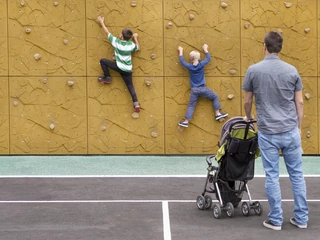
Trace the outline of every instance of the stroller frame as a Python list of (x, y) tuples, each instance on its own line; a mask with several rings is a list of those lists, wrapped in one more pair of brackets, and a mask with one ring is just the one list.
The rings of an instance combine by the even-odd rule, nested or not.
[[(212, 205), (212, 197), (206, 193), (215, 194), (218, 201), (218, 203), (214, 204), (212, 209), (214, 217), (218, 219), (221, 217), (222, 211), (225, 211), (228, 217), (233, 217), (234, 213), (234, 208), (238, 206), (241, 201), (242, 201), (241, 210), (244, 216), (250, 216), (250, 211), (252, 208), (257, 215), (261, 215), (263, 211), (262, 206), (259, 201), (253, 201), (251, 195), (247, 182), (254, 177), (253, 176), (237, 179), (222, 179), (221, 176), (222, 166), (223, 160), (219, 161), (218, 167), (212, 165), (212, 160), (210, 159), (216, 158), (217, 155), (210, 155), (206, 157), (206, 161), (208, 165), (207, 170), (207, 175), (203, 191), (196, 199), (197, 207), (201, 210), (210, 209)], [(229, 134), (235, 125), (240, 124), (245, 124), (246, 128), (245, 129), (244, 141), (247, 137), (247, 135), (250, 128), (254, 128), (253, 123), (255, 123), (255, 120), (245, 121), (241, 118), (231, 125), (229, 129)], [(248, 197), (249, 201), (247, 202), (242, 200), (242, 196), (244, 192), (247, 192)], [(252, 160), (251, 168), (252, 166), (254, 169), (254, 160)], [(229, 136), (222, 136), (225, 138), (230, 139), (230, 133)]]

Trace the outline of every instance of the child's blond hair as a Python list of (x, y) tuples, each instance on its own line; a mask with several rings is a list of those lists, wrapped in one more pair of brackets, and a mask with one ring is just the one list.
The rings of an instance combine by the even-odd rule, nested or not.
[(193, 60), (200, 60), (200, 53), (197, 51), (191, 51), (190, 54), (190, 58)]

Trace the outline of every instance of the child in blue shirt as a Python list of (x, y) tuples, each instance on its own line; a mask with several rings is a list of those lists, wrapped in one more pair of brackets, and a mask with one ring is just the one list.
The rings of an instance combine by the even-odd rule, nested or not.
[(219, 98), (217, 94), (210, 89), (206, 87), (206, 82), (204, 74), (204, 69), (205, 65), (209, 63), (210, 59), (210, 54), (208, 51), (208, 45), (204, 43), (203, 47), (202, 47), (207, 57), (202, 61), (200, 61), (200, 54), (198, 51), (194, 51), (190, 52), (190, 57), (191, 63), (186, 63), (183, 57), (183, 48), (180, 46), (178, 47), (180, 63), (186, 68), (188, 69), (190, 76), (190, 83), (191, 87), (190, 98), (187, 111), (185, 116), (185, 120), (183, 122), (179, 122), (178, 125), (184, 127), (188, 127), (188, 124), (192, 117), (199, 97), (203, 97), (208, 99), (213, 102), (213, 106), (215, 113), (215, 119), (218, 120), (228, 116), (228, 114), (220, 112), (221, 107)]

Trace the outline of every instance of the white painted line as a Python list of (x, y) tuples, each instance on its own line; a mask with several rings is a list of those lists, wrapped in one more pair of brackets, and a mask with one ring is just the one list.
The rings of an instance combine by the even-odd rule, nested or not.
[[(67, 178), (118, 178), (204, 178), (208, 175), (2, 175), (1, 174), (0, 179), (13, 178)], [(320, 175), (304, 175), (304, 177), (313, 177), (317, 178), (320, 177)], [(264, 175), (255, 175), (254, 178), (263, 178), (266, 176)], [(280, 177), (289, 177), (289, 175), (280, 175)]]
[[(9, 201), (0, 201), (0, 204), (13, 203), (31, 203), (29, 204), (38, 203), (46, 203), (50, 204), (55, 203), (161, 203), (165, 202), (170, 203), (194, 203), (197, 201), (195, 200), (50, 200), (46, 201), (42, 200), (11, 200), (13, 201), (7, 200)], [(307, 199), (307, 202), (320, 202), (320, 199)], [(252, 201), (268, 202), (267, 201), (267, 199), (252, 199)], [(295, 200), (291, 199), (282, 199), (282, 202), (292, 202)], [(244, 201), (248, 202), (250, 200), (244, 199), (242, 199), (242, 203)], [(218, 202), (217, 200), (213, 200), (213, 202)]]
[(171, 235), (170, 222), (169, 209), (168, 205), (168, 201), (164, 201), (162, 202), (163, 218), (163, 226), (164, 236), (164, 240), (171, 240)]

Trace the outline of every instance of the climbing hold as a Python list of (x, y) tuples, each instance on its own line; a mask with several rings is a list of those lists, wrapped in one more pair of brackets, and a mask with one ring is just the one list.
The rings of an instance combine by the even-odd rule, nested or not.
[(56, 1), (54, 1), (53, 4), (54, 6), (58, 6), (59, 3)]
[(285, 6), (288, 8), (290, 8), (292, 5), (292, 3), (288, 2), (284, 2)]
[(73, 86), (74, 85), (74, 81), (70, 81), (70, 79), (68, 82), (68, 86)]
[(233, 94), (229, 94), (228, 97), (229, 101), (230, 100), (234, 98), (234, 95)]
[(310, 28), (306, 28), (304, 31), (306, 32), (304, 33), (309, 33), (310, 32)]
[(167, 27), (167, 28), (171, 28), (173, 26), (172, 22), (168, 22)]
[(137, 5), (136, 1), (131, 1), (131, 5), (132, 7), (136, 7)]
[(43, 79), (42, 81), (45, 85), (47, 83), (47, 79)]
[(249, 22), (245, 22), (244, 25), (245, 28), (248, 29), (250, 25), (250, 23)]
[(237, 71), (234, 69), (230, 69), (229, 72), (231, 75), (235, 75)]
[(18, 106), (18, 101), (14, 100), (13, 103), (14, 106)]
[(307, 131), (306, 137), (309, 138), (311, 137), (311, 132), (309, 131)]
[(132, 118), (136, 119), (139, 118), (139, 113), (135, 112), (132, 113)]
[(151, 134), (151, 135), (153, 138), (157, 138), (158, 137), (158, 133), (157, 133), (153, 131)]
[(26, 5), (25, 4), (24, 0), (21, 0), (20, 5), (22, 6)]
[(105, 131), (106, 130), (106, 126), (101, 126), (101, 131)]
[(279, 28), (277, 31), (278, 33), (283, 34), (283, 30)]
[(227, 8), (228, 4), (224, 2), (222, 2), (221, 5), (222, 8)]
[(112, 59), (115, 60), (116, 60), (115, 54), (113, 52)]
[(66, 39), (64, 39), (63, 42), (66, 46), (68, 44), (68, 40)]
[(190, 20), (193, 20), (194, 18), (194, 14), (190, 14), (189, 17)]
[(151, 54), (150, 57), (151, 59), (155, 59), (156, 58), (156, 54)]
[(38, 53), (34, 54), (35, 61), (36, 59), (38, 61), (41, 57), (42, 56)]
[(50, 128), (52, 131), (55, 127), (55, 125), (54, 124), (50, 124)]
[(306, 99), (309, 100), (311, 96), (310, 97), (310, 93), (306, 93), (305, 96)]
[(147, 86), (151, 86), (151, 81), (147, 81), (145, 82)]
[(31, 30), (30, 28), (26, 28), (25, 32), (28, 34), (32, 31)]

